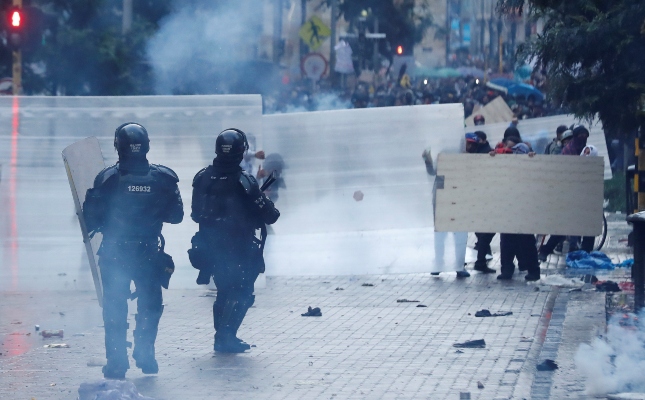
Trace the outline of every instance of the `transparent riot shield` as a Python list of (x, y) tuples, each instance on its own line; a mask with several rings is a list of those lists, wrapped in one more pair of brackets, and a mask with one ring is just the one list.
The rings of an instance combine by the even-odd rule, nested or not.
[(92, 187), (96, 175), (105, 168), (102, 154), (97, 137), (88, 137), (88, 138), (78, 141), (63, 150), (62, 155), (66, 170), (83, 238), (94, 282), (98, 300), (101, 307), (103, 295), (102, 285), (96, 252), (97, 252), (101, 243), (102, 237), (100, 233), (95, 234), (90, 240), (82, 212), (82, 205), (84, 202), (87, 190)]

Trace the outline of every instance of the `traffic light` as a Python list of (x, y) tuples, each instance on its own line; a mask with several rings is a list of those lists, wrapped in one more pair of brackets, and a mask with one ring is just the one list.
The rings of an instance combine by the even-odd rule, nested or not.
[(398, 55), (402, 55), (403, 53), (403, 47), (402, 45), (398, 45), (396, 49), (396, 54)]
[(23, 34), (25, 22), (24, 13), (22, 8), (15, 7), (11, 8), (7, 14), (8, 19), (7, 24), (8, 41), (10, 46), (14, 51), (19, 49), (21, 45), (23, 38)]

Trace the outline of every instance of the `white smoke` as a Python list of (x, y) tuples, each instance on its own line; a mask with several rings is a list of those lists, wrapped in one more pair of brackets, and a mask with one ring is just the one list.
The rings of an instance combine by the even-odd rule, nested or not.
[(257, 45), (262, 29), (262, 14), (263, 8), (249, 0), (215, 2), (204, 0), (197, 1), (177, 0), (175, 4), (175, 11), (161, 21), (159, 30), (149, 42), (147, 48), (148, 57), (152, 66), (157, 94), (188, 93), (227, 93), (235, 89), (230, 85), (235, 85), (240, 77), (240, 71), (235, 68), (240, 63), (247, 62), (258, 58)]
[(591, 344), (581, 344), (575, 358), (576, 368), (582, 373), (586, 380), (586, 391), (588, 395), (596, 396), (622, 392), (645, 392), (645, 381), (642, 376), (645, 369), (645, 312), (641, 312), (637, 320), (633, 314), (629, 316), (631, 321), (630, 326), (621, 326), (619, 316), (612, 318), (605, 338), (595, 338)]

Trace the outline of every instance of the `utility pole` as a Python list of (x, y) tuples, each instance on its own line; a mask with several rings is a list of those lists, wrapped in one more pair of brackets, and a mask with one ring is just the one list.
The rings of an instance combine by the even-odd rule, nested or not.
[[(13, 95), (20, 95), (22, 92), (22, 56), (20, 47), (17, 48), (12, 51), (12, 87)], [(13, 0), (13, 5), (15, 8), (22, 9), (22, 0)], [(22, 26), (22, 21), (18, 21), (19, 26)], [(19, 15), (22, 16), (22, 14)]]
[(273, 62), (279, 65), (282, 52), (282, 20), (283, 4), (283, 0), (274, 0), (273, 30)]
[(133, 0), (123, 0), (122, 26), (122, 34), (125, 35), (131, 30), (133, 17)]
[[(373, 49), (373, 71), (377, 74), (380, 68), (379, 61), (380, 58), (379, 55), (379, 44), (378, 40), (374, 40)], [(374, 22), (374, 34), (378, 34), (379, 32), (379, 22), (378, 18), (375, 17)]]
[[(301, 0), (301, 27), (302, 25), (303, 27), (306, 22), (307, 18), (307, 11), (306, 6), (307, 0)], [(300, 60), (304, 57), (307, 52), (307, 46), (302, 38), (300, 38)]]
[(334, 88), (336, 85), (336, 75), (334, 70), (336, 62), (336, 52), (335, 48), (336, 42), (336, 33), (338, 7), (337, 0), (331, 0), (331, 24), (330, 51), (329, 74), (332, 85)]
[(445, 24), (446, 30), (446, 38), (445, 42), (446, 48), (446, 67), (450, 66), (449, 65), (450, 57), (451, 35), (452, 34), (451, 27), (451, 15), (450, 11), (451, 5), (451, 0), (446, 0), (446, 20)]

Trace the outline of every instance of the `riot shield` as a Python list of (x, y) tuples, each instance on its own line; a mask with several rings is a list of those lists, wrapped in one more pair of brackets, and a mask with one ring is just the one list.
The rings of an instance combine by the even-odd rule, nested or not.
[(101, 307), (103, 295), (102, 285), (96, 252), (98, 251), (102, 238), (102, 234), (96, 233), (90, 240), (82, 212), (82, 205), (84, 202), (87, 190), (92, 187), (95, 178), (99, 172), (103, 170), (105, 166), (99, 143), (97, 137), (88, 137), (88, 138), (78, 141), (63, 150), (62, 155), (66, 170), (83, 238), (94, 282), (98, 300)]

